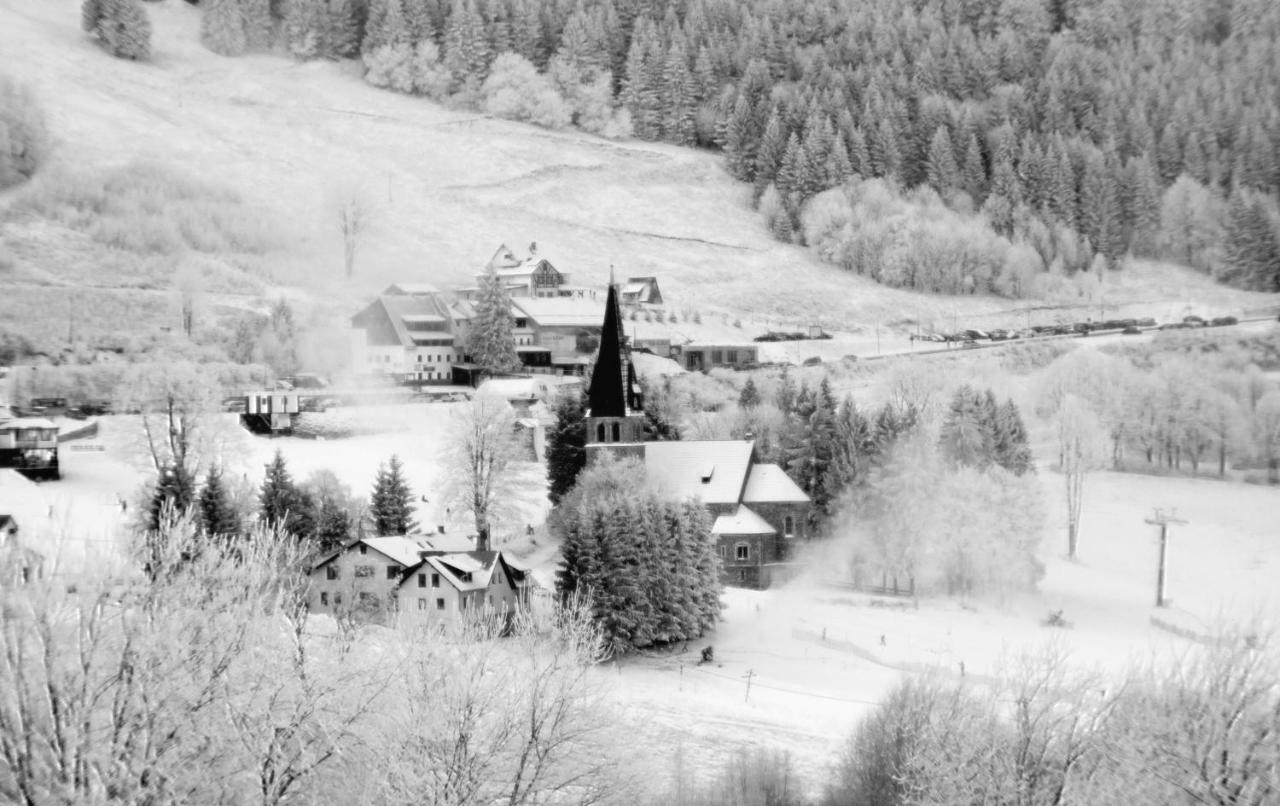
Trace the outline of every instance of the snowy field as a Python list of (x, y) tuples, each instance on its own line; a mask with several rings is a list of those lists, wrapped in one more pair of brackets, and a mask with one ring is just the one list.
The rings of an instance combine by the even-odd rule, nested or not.
[[(1280, 529), (1275, 525), (1280, 489), (1232, 483), (1099, 472), (1088, 478), (1079, 562), (1065, 560), (1063, 478), (1041, 469), (1049, 520), (1040, 555), (1047, 571), (1038, 592), (1004, 599), (960, 602), (881, 600), (826, 585), (813, 573), (786, 587), (763, 592), (728, 589), (722, 627), (702, 641), (605, 665), (596, 672), (653, 754), (645, 761), (666, 775), (678, 761), (704, 769), (740, 748), (761, 744), (790, 751), (810, 783), (819, 781), (844, 735), (899, 678), (929, 670), (978, 682), (1006, 673), (1018, 656), (1056, 649), (1081, 668), (1119, 674), (1136, 663), (1165, 660), (1194, 644), (1152, 624), (1152, 616), (1192, 633), (1209, 634), (1222, 625), (1274, 624), (1280, 612)], [(64, 570), (111, 568), (119, 555), (112, 543), (135, 512), (122, 513), (119, 500), (134, 501), (145, 471), (130, 447), (133, 419), (108, 416), (93, 449), (63, 447), (64, 481), (34, 486), (7, 474), (0, 486), (0, 511), (14, 511), (39, 548), (64, 559)], [(343, 409), (342, 417), (365, 417), (386, 431), (336, 440), (254, 437), (236, 429), (231, 415), (223, 451), (228, 470), (256, 486), (274, 450), (281, 449), (296, 480), (327, 467), (360, 494), (367, 494), (378, 464), (397, 452), (419, 502), (418, 520), (432, 526), (444, 516), (451, 528), (468, 529), (467, 523), (443, 514), (440, 494), (445, 480), (441, 457), (449, 418), (463, 403)], [(523, 524), (541, 525), (547, 510), (543, 469), (526, 463), (518, 511), (496, 534), (524, 551)], [(1168, 579), (1171, 607), (1154, 609), (1156, 530), (1143, 522), (1155, 507), (1172, 508), (1189, 522), (1172, 535)], [(537, 552), (528, 556), (541, 564), (539, 578), (553, 579), (555, 557), (539, 528)], [(1048, 611), (1061, 609), (1071, 626), (1061, 630), (1041, 625)], [(699, 651), (714, 644), (716, 663), (698, 666)]]

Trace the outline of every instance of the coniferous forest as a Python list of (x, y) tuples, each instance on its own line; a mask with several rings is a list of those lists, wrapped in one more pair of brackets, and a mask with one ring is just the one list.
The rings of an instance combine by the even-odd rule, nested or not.
[(991, 292), (1017, 297), (1035, 295), (1053, 284), (1043, 277), (1121, 268), (1129, 256), (1187, 264), (1238, 287), (1280, 291), (1280, 3), (1255, 0), (547, 0), (206, 0), (205, 42), (211, 49), (232, 55), (277, 41), (298, 58), (362, 57), (370, 83), (530, 122), (721, 150), (729, 173), (751, 187), (766, 224), (779, 239), (814, 246), (825, 259), (892, 285), (945, 293)]

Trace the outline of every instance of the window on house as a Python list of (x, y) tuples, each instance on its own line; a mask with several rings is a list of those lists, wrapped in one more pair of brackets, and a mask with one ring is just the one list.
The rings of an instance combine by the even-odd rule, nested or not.
[(719, 556), (723, 559), (726, 553), (725, 545), (720, 545), (717, 547)]
[(711, 353), (711, 362), (714, 364), (718, 364), (723, 363), (723, 355), (721, 350), (712, 350)]
[(367, 546), (362, 543), (359, 547), (359, 553), (364, 556), (367, 552)]
[(789, 538), (794, 536), (795, 532), (794, 525), (794, 517), (791, 515), (785, 515), (783, 520), (784, 532), (784, 536)]
[(321, 592), (320, 597), (320, 604), (323, 606), (328, 606), (329, 602), (329, 596), (327, 592)]
[(597, 424), (597, 442), (601, 443), (605, 442), (605, 427), (603, 423)]
[(333, 602), (335, 607), (342, 604), (342, 593), (335, 593)]
[(339, 570), (335, 565), (331, 565), (326, 567), (326, 579), (331, 580), (335, 580), (339, 578)]
[(744, 569), (739, 572), (739, 577), (741, 582), (747, 582), (747, 571)]
[(726, 358), (727, 362), (731, 364), (737, 363), (738, 357), (738, 352), (735, 350), (728, 350), (726, 354)]
[(374, 576), (374, 570), (373, 566), (367, 565), (355, 566), (354, 575), (357, 578), (370, 577)]
[(371, 592), (363, 591), (357, 594), (359, 604), (363, 606), (372, 607), (376, 607), (378, 604), (378, 599), (376, 595)]
[(392, 580), (396, 579), (399, 575), (399, 567), (392, 565), (388, 565), (386, 569), (386, 577), (388, 580)]
[(611, 425), (611, 434), (613, 442), (620, 442), (620, 424), (616, 422)]
[(444, 610), (446, 606), (444, 598), (436, 598), (436, 610)]
[(418, 359), (418, 363), (422, 363), (423, 362), (423, 358), (422, 354), (418, 354), (417, 361)]
[(439, 587), (440, 578), (438, 573), (433, 573), (431, 576), (431, 587), (435, 588)]
[(417, 602), (418, 604), (418, 610), (422, 611), (428, 609), (428, 600), (425, 598), (418, 598)]
[(739, 543), (735, 545), (735, 560), (744, 561), (749, 559), (749, 545), (746, 543)]
[(426, 588), (426, 575), (423, 573), (418, 573), (417, 578), (418, 588)]

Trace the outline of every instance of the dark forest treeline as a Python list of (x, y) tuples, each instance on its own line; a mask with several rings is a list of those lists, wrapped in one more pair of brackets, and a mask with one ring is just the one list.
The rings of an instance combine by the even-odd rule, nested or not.
[[(769, 214), (772, 229), (783, 239), (806, 240), (801, 214), (809, 199), (854, 177), (884, 178), (899, 189), (930, 186), (960, 213), (979, 212), (1001, 238), (1036, 248), (1042, 269), (1085, 270), (1099, 253), (1113, 267), (1127, 254), (1184, 262), (1238, 286), (1280, 291), (1280, 4), (1259, 0), (715, 0), (205, 0), (209, 16), (242, 6), (234, 50), (253, 46), (253, 29), (274, 18), (292, 52), (303, 58), (363, 56), (381, 85), (476, 104), (498, 54), (516, 53), (546, 77), (572, 110), (540, 117), (601, 130), (599, 104), (626, 110), (635, 137), (724, 150), (728, 170), (786, 215)], [(974, 282), (933, 284), (938, 290), (1018, 292), (992, 283), (986, 270)], [(548, 87), (539, 85), (528, 92), (547, 99)], [(879, 278), (910, 286), (911, 279)]]

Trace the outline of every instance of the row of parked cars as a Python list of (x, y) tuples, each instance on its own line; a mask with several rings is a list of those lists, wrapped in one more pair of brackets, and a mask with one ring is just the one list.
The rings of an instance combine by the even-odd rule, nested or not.
[(1159, 324), (1152, 318), (1106, 320), (1036, 326), (1023, 329), (993, 329), (989, 330), (967, 329), (949, 333), (931, 333), (912, 337), (912, 339), (935, 342), (957, 342), (970, 345), (978, 341), (1002, 341), (1050, 336), (1088, 335), (1095, 332), (1116, 331), (1125, 334), (1138, 334), (1147, 329), (1170, 330), (1234, 325), (1238, 323), (1237, 317), (1231, 316), (1216, 317), (1209, 319), (1194, 315), (1188, 315), (1181, 322)]

